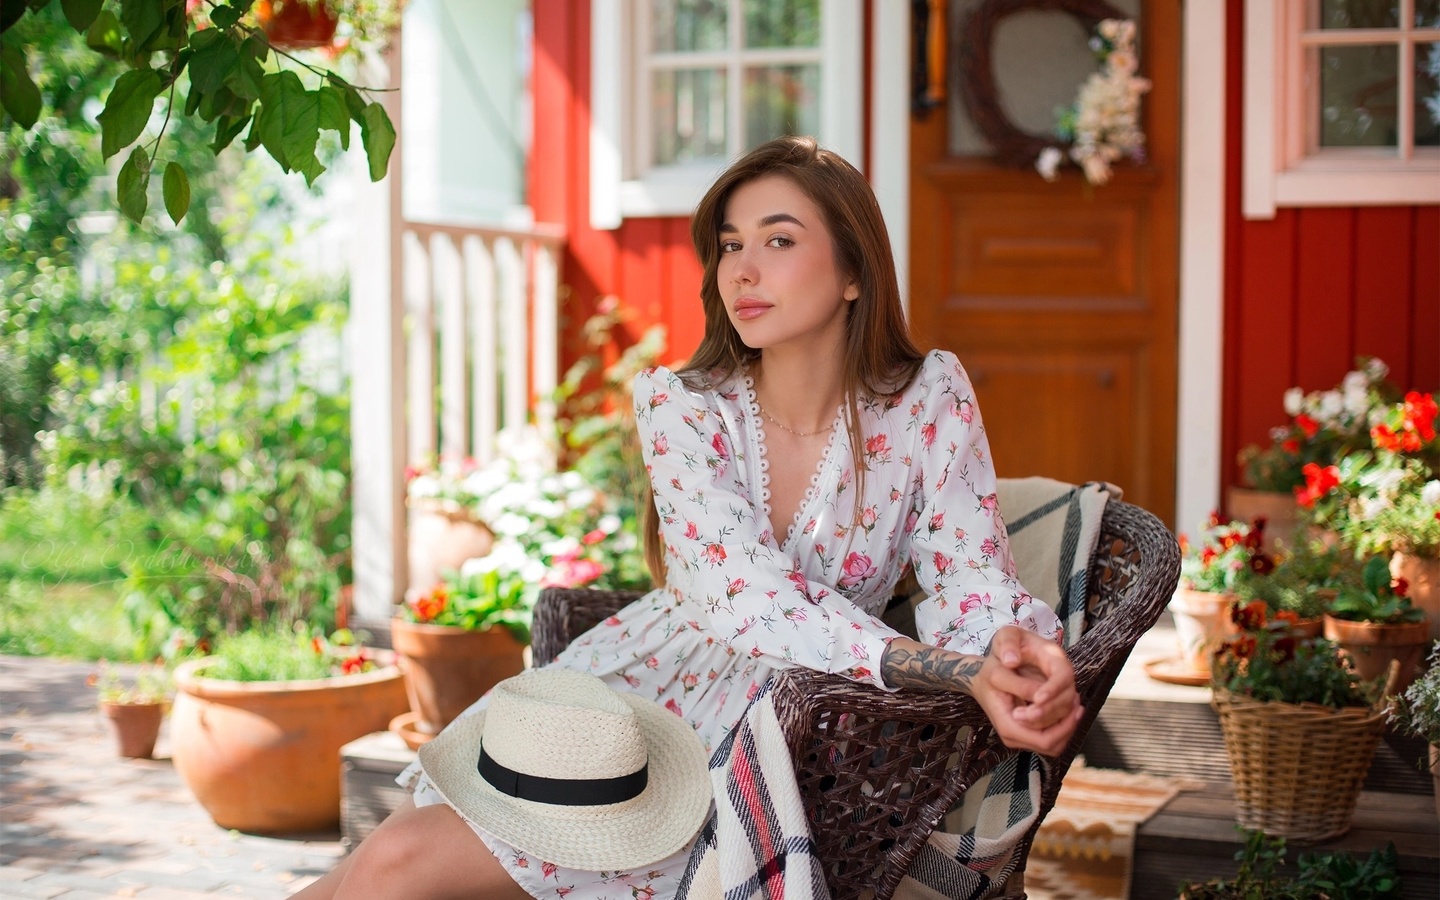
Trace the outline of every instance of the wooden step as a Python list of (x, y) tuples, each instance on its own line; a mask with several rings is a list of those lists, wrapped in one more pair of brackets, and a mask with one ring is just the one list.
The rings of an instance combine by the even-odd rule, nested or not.
[[(1181, 883), (1234, 877), (1238, 868), (1234, 856), (1243, 847), (1243, 836), (1235, 827), (1233, 793), (1229, 783), (1209, 784), (1199, 790), (1183, 791), (1137, 829), (1130, 896), (1134, 898), (1176, 897)], [(1393, 841), (1398, 855), (1403, 900), (1440, 900), (1440, 822), (1431, 796), (1365, 791), (1360, 796), (1349, 833), (1325, 843), (1287, 847), (1287, 865), (1280, 871), (1295, 875), (1300, 852), (1343, 851), (1363, 856)]]
[(370, 734), (344, 745), (341, 750), (341, 833), (347, 852), (367, 836), (392, 812), (408, 798), (408, 793), (394, 781), (399, 773), (416, 758), (415, 751), (409, 749), (398, 735), (387, 731)]

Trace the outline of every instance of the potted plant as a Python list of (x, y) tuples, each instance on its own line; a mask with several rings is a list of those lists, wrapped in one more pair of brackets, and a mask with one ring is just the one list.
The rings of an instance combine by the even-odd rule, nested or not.
[(1241, 826), (1304, 841), (1320, 841), (1346, 832), (1363, 783), (1386, 719), (1383, 701), (1385, 683), (1363, 681), (1329, 640), (1303, 638), (1293, 631), (1294, 615), (1283, 611), (1268, 619), (1262, 603), (1252, 603), (1236, 615), (1242, 631), (1219, 647), (1212, 663), (1212, 705), (1219, 717), (1235, 789), (1236, 818)]
[(1392, 721), (1429, 743), (1428, 766), (1434, 780), (1436, 812), (1440, 817), (1440, 640), (1432, 646), (1428, 661), (1428, 669), (1399, 696), (1395, 698), (1391, 708)]
[(169, 707), (172, 685), (167, 670), (160, 664), (142, 665), (130, 680), (123, 676), (109, 663), (102, 659), (97, 672), (87, 678), (87, 683), (97, 689), (100, 710), (110, 723), (116, 736), (118, 753), (122, 758), (152, 759), (164, 715)]
[(1324, 636), (1336, 643), (1344, 654), (1348, 656), (1362, 678), (1372, 679), (1382, 675), (1394, 659), (1398, 664), (1398, 689), (1408, 686), (1429, 642), (1429, 623), (1424, 611), (1414, 606), (1408, 597), (1408, 585), (1404, 578), (1393, 578), (1387, 560), (1381, 556), (1372, 556), (1365, 562), (1359, 581), (1343, 586), (1325, 618)]
[(1297, 386), (1285, 391), (1283, 403), (1288, 422), (1271, 430), (1269, 444), (1251, 444), (1239, 452), (1243, 486), (1231, 486), (1226, 493), (1226, 509), (1232, 518), (1247, 521), (1263, 515), (1270, 523), (1267, 548), (1290, 542), (1305, 519), (1297, 509), (1297, 497), (1306, 487), (1305, 468), (1312, 465), (1327, 466), (1351, 451), (1366, 446), (1371, 412), (1396, 393), (1385, 380), (1389, 368), (1381, 360), (1362, 357), (1337, 387), (1329, 390), (1305, 392)]
[(1213, 878), (1203, 883), (1190, 883), (1181, 889), (1179, 900), (1335, 900), (1383, 900), (1399, 896), (1398, 854), (1393, 843), (1371, 852), (1362, 859), (1344, 851), (1300, 854), (1297, 864), (1298, 872), (1293, 878), (1278, 871), (1285, 864), (1286, 842), (1285, 837), (1273, 837), (1261, 831), (1245, 831), (1245, 847), (1237, 855), (1238, 871), (1234, 879)]
[(402, 674), (385, 654), (356, 645), (353, 635), (340, 630), (327, 638), (298, 623), (294, 629), (259, 627), (218, 639), (213, 655), (186, 661), (175, 670), (177, 693), (171, 728), (172, 753), (176, 769), (213, 820), (222, 827), (257, 833), (294, 833), (331, 829), (339, 823), (340, 748), (353, 739), (384, 728), (406, 705)]
[(1309, 638), (1323, 635), (1323, 617), (1347, 580), (1357, 580), (1353, 565), (1348, 565), (1345, 553), (1316, 539), (1301, 539), (1297, 537), (1293, 546), (1281, 550), (1275, 557), (1271, 571), (1248, 567), (1237, 574), (1231, 593), (1238, 602), (1245, 604), (1255, 601), (1263, 602), (1270, 616), (1282, 611), (1293, 613), (1299, 620), (1294, 628)]
[(1168, 606), (1173, 618), (1183, 660), (1197, 673), (1208, 673), (1211, 654), (1226, 630), (1227, 611), (1234, 598), (1232, 592), (1242, 573), (1248, 571), (1268, 574), (1274, 566), (1273, 558), (1262, 549), (1266, 524), (1263, 518), (1250, 523), (1224, 521), (1213, 512), (1197, 544), (1192, 544), (1184, 534), (1179, 537), (1182, 554), (1180, 578), (1175, 594)]

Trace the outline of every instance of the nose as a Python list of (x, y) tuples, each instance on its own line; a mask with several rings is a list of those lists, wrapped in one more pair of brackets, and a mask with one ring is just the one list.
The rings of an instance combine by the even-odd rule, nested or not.
[(758, 271), (748, 249), (743, 247), (727, 256), (730, 263), (730, 280), (737, 285), (751, 285), (755, 283), (758, 277)]

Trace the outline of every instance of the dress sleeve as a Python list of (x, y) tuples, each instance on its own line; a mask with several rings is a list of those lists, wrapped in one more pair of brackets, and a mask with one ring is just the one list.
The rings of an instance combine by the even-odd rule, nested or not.
[(917, 483), (911, 538), (911, 558), (919, 583), (930, 596), (916, 607), (916, 628), (922, 641), (964, 653), (984, 655), (996, 630), (1005, 625), (1016, 625), (1057, 641), (1062, 634), (1059, 619), (1044, 602), (1030, 595), (1018, 581), (1005, 526), (998, 508), (995, 477), (986, 434), (968, 376), (952, 354), (939, 354), (920, 416)]
[(712, 631), (738, 652), (841, 675), (889, 690), (880, 676), (880, 662), (888, 642), (899, 634), (859, 608), (832, 587), (808, 579), (794, 562), (778, 550), (734, 461), (737, 445), (743, 454), (746, 443), (730, 433), (723, 419), (696, 393), (665, 368), (642, 371), (634, 381), (634, 402), (644, 461), (653, 489), (668, 566), (667, 583), (707, 613)]

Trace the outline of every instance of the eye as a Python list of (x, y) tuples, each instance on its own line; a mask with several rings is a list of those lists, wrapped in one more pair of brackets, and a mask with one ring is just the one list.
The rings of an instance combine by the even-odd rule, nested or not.
[(734, 240), (722, 240), (720, 243), (720, 249), (721, 253), (728, 253), (736, 251), (740, 248), (739, 242)]
[(784, 249), (794, 245), (796, 243), (791, 239), (782, 235), (778, 235), (770, 239), (769, 243), (777, 248)]

